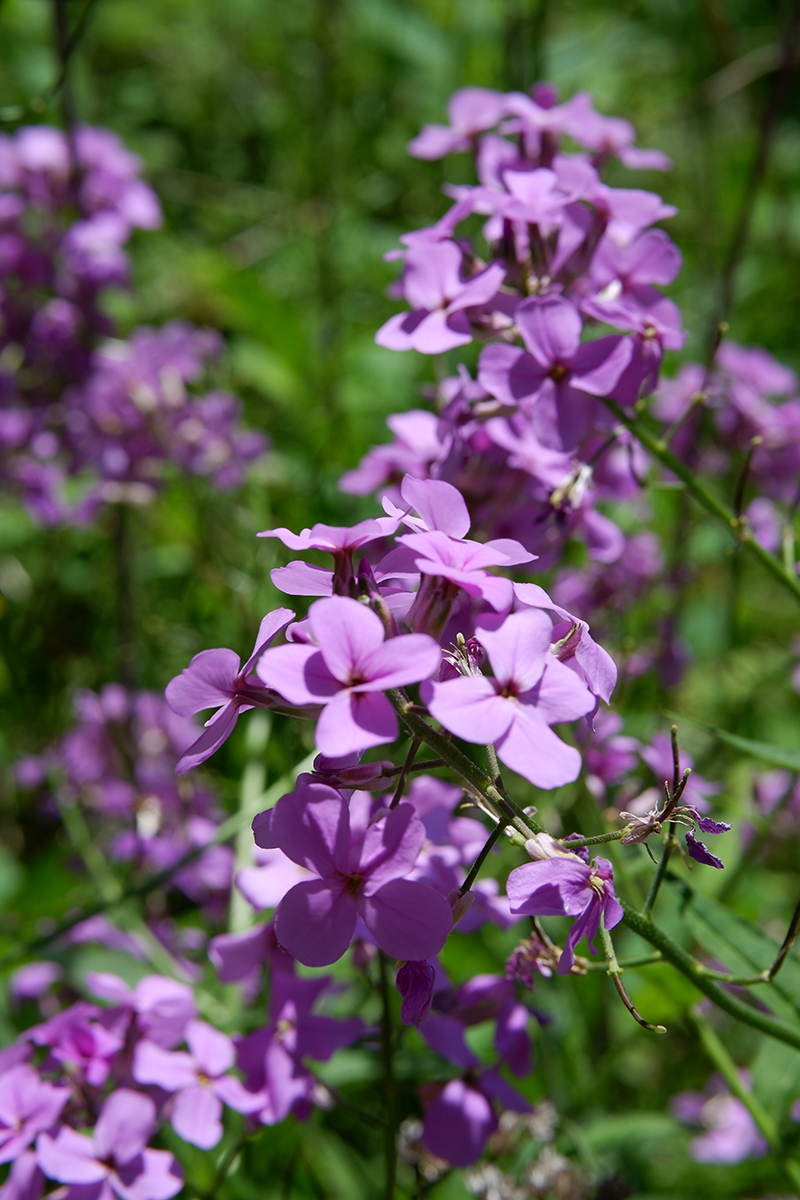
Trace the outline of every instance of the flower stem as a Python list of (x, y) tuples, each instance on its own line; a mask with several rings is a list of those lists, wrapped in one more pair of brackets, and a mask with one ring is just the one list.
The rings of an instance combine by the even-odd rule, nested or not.
[(641, 1026), (649, 1031), (665, 1035), (667, 1031), (663, 1025), (654, 1025), (643, 1018), (638, 1012), (628, 996), (621, 980), (623, 969), (618, 961), (610, 934), (605, 926), (603, 913), (601, 912), (599, 931), (603, 945), (607, 964), (607, 974), (611, 976), (617, 991), (623, 1003), (633, 1017)]
[(388, 969), (385, 953), (378, 951), (379, 969), (379, 986), (382, 1003), (381, 1032), (381, 1048), (383, 1067), (383, 1080), (385, 1113), (384, 1146), (386, 1173), (384, 1195), (386, 1200), (394, 1200), (397, 1159), (396, 1134), (395, 1093), (392, 1035), (392, 1025), (388, 979)]
[(695, 477), (690, 468), (683, 463), (649, 430), (641, 423), (638, 417), (632, 416), (613, 400), (603, 397), (602, 402), (654, 457), (681, 479), (687, 490), (701, 506), (723, 523), (731, 534), (780, 584), (791, 592), (796, 600), (800, 601), (800, 582), (795, 569), (790, 573), (779, 558), (765, 549), (758, 543), (745, 519), (736, 517), (735, 511)]
[(735, 1018), (765, 1034), (800, 1050), (800, 1028), (783, 1021), (748, 1005), (709, 977), (703, 966), (648, 917), (632, 908), (623, 901), (624, 921), (636, 934), (660, 951), (663, 957), (718, 1006)]
[(412, 739), (410, 747), (405, 760), (400, 770), (391, 802), (389, 808), (394, 809), (400, 801), (402, 797), (407, 779), (417, 753), (421, 744), (421, 739), (415, 736)]
[(790, 924), (783, 942), (777, 955), (767, 974), (768, 981), (772, 982), (782, 966), (797, 936), (800, 925), (800, 898), (795, 908)]
[(698, 1033), (701, 1042), (708, 1056), (724, 1078), (734, 1096), (744, 1104), (790, 1183), (796, 1190), (800, 1185), (800, 1166), (785, 1155), (779, 1131), (773, 1119), (755, 1094), (744, 1086), (739, 1070), (717, 1034), (701, 1014), (691, 1010), (689, 1015)]
[(489, 835), (486, 841), (462, 885), (459, 890), (459, 894), (463, 896), (470, 890), (485, 860), (499, 838), (508, 823), (505, 819), (501, 818)]
[(621, 840), (625, 830), (620, 830), (586, 837), (574, 838), (574, 837), (558, 839), (560, 845), (569, 850), (608, 843)]
[(643, 914), (647, 919), (651, 918), (652, 911), (667, 870), (670, 858), (674, 849), (676, 841), (675, 836), (676, 825), (674, 821), (669, 823), (661, 857), (658, 864), (657, 870), (644, 905)]

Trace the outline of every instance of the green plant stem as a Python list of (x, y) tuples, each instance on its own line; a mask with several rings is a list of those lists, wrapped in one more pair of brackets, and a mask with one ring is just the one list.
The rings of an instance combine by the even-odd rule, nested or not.
[(738, 1068), (716, 1033), (705, 1019), (698, 1012), (690, 1012), (689, 1016), (697, 1031), (704, 1049), (715, 1067), (720, 1071), (733, 1095), (743, 1103), (750, 1113), (757, 1127), (764, 1137), (777, 1161), (793, 1188), (800, 1188), (800, 1166), (784, 1153), (779, 1131), (773, 1119), (755, 1094), (744, 1086)]
[(668, 1032), (663, 1025), (655, 1025), (645, 1020), (637, 1010), (628, 996), (621, 979), (623, 969), (618, 960), (609, 931), (605, 927), (604, 917), (601, 913), (599, 930), (606, 958), (606, 966), (607, 974), (611, 977), (620, 998), (629, 1012), (641, 1026), (651, 1032), (662, 1034)]
[(602, 402), (648, 451), (679, 478), (697, 502), (725, 525), (732, 537), (738, 542), (784, 587), (800, 602), (800, 581), (795, 570), (790, 573), (779, 558), (763, 548), (756, 540), (746, 520), (737, 518), (734, 510), (697, 479), (689, 468), (669, 450), (665, 443), (643, 425), (637, 417), (630, 415), (613, 400), (603, 397)]
[[(618, 960), (618, 964), (621, 969), (635, 968), (662, 963), (665, 961), (659, 951), (651, 954), (646, 954)], [(607, 972), (608, 968), (607, 962), (595, 962), (589, 961), (586, 965), (586, 971), (602, 971)]]
[(558, 839), (560, 845), (569, 850), (590, 846), (604, 844), (620, 840), (624, 834), (624, 830), (619, 830), (587, 837), (563, 839)]
[(315, 755), (309, 755), (278, 780), (269, 790), (255, 800), (252, 810), (248, 811), (242, 808), (221, 824), (208, 842), (194, 847), (168, 868), (152, 874), (121, 892), (116, 899), (103, 899), (87, 906), (65, 918), (49, 932), (27, 941), (0, 958), (0, 971), (38, 952), (86, 920), (151, 892), (169, 881), (172, 876), (206, 852), (210, 846), (224, 843), (251, 822), (256, 813), (274, 805), (281, 796), (291, 789), (298, 775), (311, 767)]
[(649, 920), (659, 891), (665, 877), (669, 862), (676, 843), (675, 835), (676, 823), (670, 821), (665, 839), (661, 857), (647, 897), (643, 909), (643, 915)]
[(407, 779), (417, 753), (421, 744), (421, 740), (417, 737), (413, 737), (411, 743), (408, 753), (398, 775), (396, 784), (392, 799), (390, 804), (390, 808), (395, 808), (402, 798)]
[(423, 718), (413, 711), (413, 707), (399, 689), (389, 689), (385, 694), (410, 733), (428, 746), (450, 767), (468, 783), (470, 789), (489, 804), (489, 811), (496, 821), (502, 814), (510, 818), (508, 822), (527, 838), (541, 831), (541, 827), (518, 806), (505, 791), (501, 792), (492, 780), (456, 746), (445, 736), (431, 727)]
[(501, 819), (491, 832), (459, 890), (459, 894), (463, 896), (470, 890), (477, 876), (482, 865), (501, 835), (507, 824), (507, 820)]
[(730, 993), (709, 977), (702, 965), (649, 918), (622, 902), (625, 924), (644, 940), (660, 951), (663, 957), (719, 1007), (735, 1018), (767, 1035), (800, 1050), (800, 1026), (795, 1026), (755, 1009)]
[(381, 1049), (383, 1068), (383, 1078), (385, 1113), (384, 1146), (386, 1175), (384, 1192), (385, 1200), (394, 1200), (397, 1161), (394, 1066), (393, 1061), (393, 1037), (388, 978), (388, 968), (385, 954), (378, 950), (379, 974), (379, 987), (382, 1004), (381, 1027)]
[(767, 974), (769, 982), (772, 982), (782, 966), (797, 936), (800, 925), (800, 898), (796, 906), (788, 929), (783, 942), (777, 955)]

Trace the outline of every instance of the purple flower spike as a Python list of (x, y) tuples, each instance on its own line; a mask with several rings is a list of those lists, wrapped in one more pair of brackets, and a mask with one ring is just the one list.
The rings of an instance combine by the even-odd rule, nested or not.
[(210, 1149), (217, 1145), (224, 1133), (221, 1122), (222, 1102), (239, 1112), (253, 1112), (262, 1106), (260, 1100), (247, 1091), (236, 1077), (228, 1073), (236, 1060), (232, 1040), (202, 1020), (194, 1019), (188, 1023), (185, 1034), (190, 1053), (166, 1051), (146, 1040), (139, 1042), (135, 1052), (133, 1074), (138, 1083), (155, 1084), (166, 1091), (175, 1093), (171, 1117), (172, 1126), (182, 1139), (203, 1149)]
[(493, 263), (483, 271), (465, 280), (460, 277), (463, 258), (460, 248), (451, 240), (410, 248), (407, 253), (403, 282), (404, 293), (413, 311), (397, 314), (384, 324), (374, 338), (377, 344), (393, 350), (413, 349), (425, 354), (439, 354), (472, 341), (472, 327), (464, 310), (486, 304), (497, 294), (506, 272), (505, 265)]
[(60, 1129), (54, 1138), (45, 1132), (39, 1135), (36, 1148), (37, 1164), (47, 1178), (66, 1184), (97, 1185), (97, 1190), (85, 1193), (93, 1200), (111, 1200), (114, 1193), (122, 1200), (169, 1200), (183, 1188), (183, 1182), (173, 1155), (165, 1151), (145, 1148), (155, 1126), (156, 1109), (151, 1097), (121, 1087), (105, 1101), (92, 1138), (82, 1135), (65, 1126)]
[(401, 803), (386, 816), (366, 828), (352, 830), (348, 804), (340, 794), (323, 784), (301, 784), (293, 794), (283, 797), (271, 812), (267, 831), (262, 822), (256, 835), (260, 845), (269, 842), (318, 877), (294, 886), (279, 903), (275, 916), (275, 931), (279, 942), (298, 960), (308, 966), (325, 966), (338, 960), (348, 949), (359, 915), (380, 948), (393, 957), (412, 961), (430, 958), (440, 950), (452, 927), (452, 912), (446, 898), (427, 885), (405, 879), (414, 867), (426, 833), (411, 804)]
[(613, 884), (613, 871), (609, 861), (598, 858), (590, 867), (571, 855), (527, 864), (517, 868), (508, 877), (507, 890), (512, 912), (521, 915), (568, 915), (576, 918), (565, 943), (558, 967), (558, 974), (568, 974), (574, 963), (574, 949), (585, 934), (592, 953), (597, 953), (592, 943), (599, 929), (602, 914), (606, 930), (613, 928), (623, 917), (623, 911), (615, 896)]
[(476, 635), (488, 655), (495, 677), (471, 676), (430, 685), (431, 697), (428, 701), (430, 712), (446, 729), (465, 740), (478, 743), (494, 742), (501, 761), (539, 787), (552, 788), (577, 779), (582, 764), (578, 751), (562, 742), (548, 726), (581, 717), (595, 708), (595, 698), (576, 674), (557, 660), (550, 650), (553, 624), (548, 616), (540, 610), (529, 609), (501, 618), (483, 617), (477, 621)]
[(436, 976), (435, 968), (425, 961), (411, 961), (404, 963), (397, 973), (396, 984), (398, 990), (403, 998), (401, 1009), (401, 1019), (405, 1025), (413, 1025), (419, 1028), (429, 1019)]
[(176, 774), (184, 774), (203, 762), (221, 746), (235, 727), (239, 714), (259, 704), (267, 707), (268, 691), (250, 677), (256, 662), (272, 641), (294, 618), (294, 611), (279, 609), (267, 614), (262, 621), (252, 654), (242, 668), (238, 655), (228, 649), (214, 649), (203, 651), (193, 657), (189, 665), (166, 686), (166, 698), (171, 708), (180, 716), (189, 717), (204, 709), (217, 707), (218, 711), (211, 717), (199, 739), (183, 754), (176, 767)]
[(410, 634), (384, 641), (384, 628), (378, 616), (361, 603), (346, 597), (331, 597), (313, 603), (308, 616), (318, 646), (293, 644), (266, 651), (256, 667), (261, 680), (293, 704), (316, 704), (325, 706), (316, 726), (316, 746), (325, 756), (338, 757), (397, 739), (397, 716), (382, 691), (427, 679), (438, 670), (441, 659), (440, 647), (425, 634)]

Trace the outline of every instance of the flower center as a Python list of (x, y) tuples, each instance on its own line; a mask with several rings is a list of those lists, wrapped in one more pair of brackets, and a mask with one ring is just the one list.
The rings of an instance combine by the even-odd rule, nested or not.
[(554, 381), (559, 382), (565, 378), (568, 372), (566, 367), (563, 364), (557, 363), (551, 367), (549, 374)]
[(354, 897), (357, 895), (361, 887), (363, 879), (362, 875), (358, 874), (354, 874), (347, 877), (346, 890), (348, 894)]

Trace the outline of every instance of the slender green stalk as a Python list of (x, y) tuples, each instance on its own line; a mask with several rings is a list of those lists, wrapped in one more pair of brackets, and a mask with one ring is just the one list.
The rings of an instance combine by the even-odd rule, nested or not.
[(800, 1185), (800, 1166), (784, 1153), (779, 1130), (771, 1116), (754, 1093), (744, 1086), (739, 1070), (715, 1031), (699, 1013), (692, 1011), (689, 1015), (698, 1033), (702, 1045), (715, 1067), (720, 1071), (732, 1093), (746, 1106), (759, 1130), (763, 1135), (778, 1163), (791, 1184), (796, 1190)]
[(609, 931), (605, 928), (604, 917), (601, 913), (599, 930), (606, 958), (606, 968), (623, 1003), (629, 1012), (641, 1026), (651, 1032), (662, 1034), (668, 1032), (663, 1025), (655, 1025), (645, 1020), (637, 1010), (628, 996), (621, 979), (623, 969), (618, 960)]
[(396, 1106), (393, 1052), (393, 1036), (388, 979), (388, 968), (385, 954), (378, 950), (379, 972), (379, 986), (382, 1003), (381, 1030), (381, 1048), (383, 1067), (383, 1078), (385, 1113), (384, 1146), (386, 1173), (384, 1195), (386, 1200), (394, 1200), (397, 1160), (396, 1133)]
[(800, 898), (796, 906), (788, 929), (783, 942), (775, 959), (768, 972), (768, 981), (772, 982), (782, 966), (790, 950), (796, 939), (800, 925)]
[(663, 957), (693, 983), (695, 987), (731, 1016), (776, 1039), (800, 1050), (800, 1026), (794, 1026), (748, 1005), (733, 995), (718, 983), (709, 978), (702, 965), (649, 918), (621, 901), (624, 912), (624, 921), (636, 934), (660, 951)]
[(392, 799), (390, 804), (390, 808), (395, 808), (402, 798), (407, 779), (417, 753), (421, 744), (421, 739), (413, 736), (408, 753), (398, 775), (396, 784)]
[(733, 509), (720, 499), (704, 484), (698, 481), (690, 469), (668, 449), (660, 439), (643, 425), (637, 417), (629, 415), (616, 401), (603, 397), (602, 401), (616, 417), (652, 455), (682, 480), (687, 490), (701, 506), (723, 523), (734, 538), (784, 587), (790, 591), (796, 600), (800, 601), (800, 581), (794, 568), (790, 573), (779, 558), (765, 549), (758, 543), (746, 521), (737, 517)]
[[(663, 963), (664, 959), (660, 952), (650, 953), (618, 960), (618, 964), (621, 969), (634, 968)], [(607, 971), (608, 967), (607, 962), (594, 962), (590, 961), (586, 963), (586, 971)]]
[(587, 837), (559, 839), (559, 844), (569, 850), (590, 846), (604, 844), (620, 840), (624, 834), (624, 830), (619, 830)]
[(676, 823), (670, 822), (666, 834), (661, 857), (647, 897), (643, 909), (643, 914), (646, 918), (650, 919), (655, 902), (666, 874), (670, 858), (677, 842), (675, 837)]
[(507, 824), (506, 820), (501, 819), (491, 832), (459, 890), (459, 894), (463, 896), (470, 890), (486, 858), (500, 837)]

